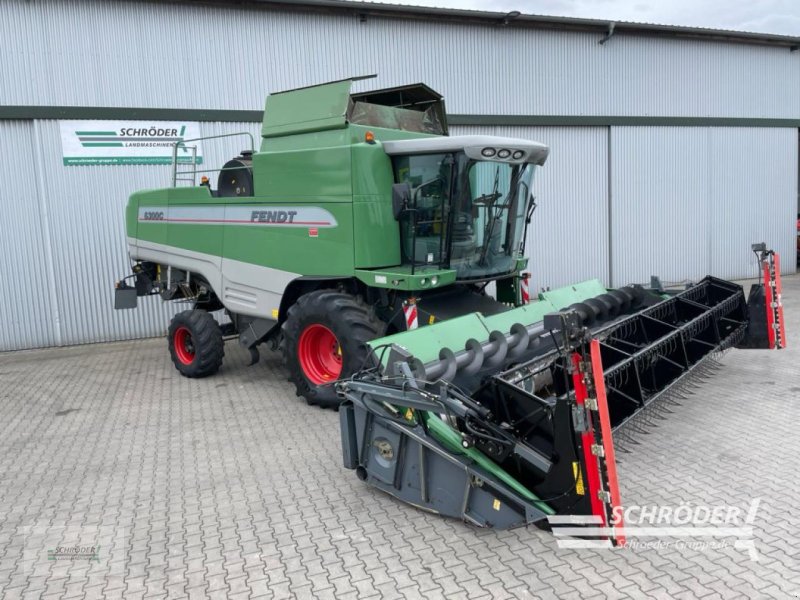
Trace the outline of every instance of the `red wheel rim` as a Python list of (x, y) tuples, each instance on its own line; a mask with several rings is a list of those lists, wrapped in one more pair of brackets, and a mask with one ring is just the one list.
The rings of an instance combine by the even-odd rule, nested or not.
[(328, 383), (339, 378), (342, 370), (342, 351), (338, 340), (331, 330), (321, 324), (312, 324), (305, 328), (300, 337), (298, 348), (298, 356), (301, 367), (307, 379), (316, 385)]
[(174, 346), (176, 355), (179, 361), (185, 365), (189, 365), (194, 361), (195, 355), (195, 350), (192, 337), (191, 332), (186, 326), (181, 326), (174, 332)]

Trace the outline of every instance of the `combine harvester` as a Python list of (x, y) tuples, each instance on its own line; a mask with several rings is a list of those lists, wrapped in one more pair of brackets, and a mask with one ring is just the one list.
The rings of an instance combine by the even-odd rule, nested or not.
[[(534, 169), (546, 162), (548, 147), (526, 140), (485, 136), (449, 136), (443, 99), (422, 84), (354, 94), (351, 79), (269, 95), (266, 104), (260, 149), (252, 147), (220, 168), (216, 187), (178, 157), (195, 153), (194, 139), (175, 145), (172, 187), (133, 193), (125, 215), (133, 273), (116, 284), (115, 307), (134, 308), (140, 296), (159, 295), (163, 300), (189, 303), (192, 308), (176, 314), (169, 328), (168, 345), (175, 367), (186, 377), (203, 377), (215, 373), (222, 363), (225, 338), (235, 338), (258, 360), (258, 344), (280, 345), (290, 379), (309, 404), (340, 408), (344, 462), (366, 481), (416, 506), (485, 526), (505, 527), (538, 522), (553, 514), (600, 516), (606, 522), (618, 499), (612, 436), (635, 430), (662, 411), (660, 399), (680, 393), (690, 375), (707, 370), (715, 354), (733, 346), (784, 347), (778, 257), (762, 244), (754, 247), (764, 268), (764, 284), (754, 286), (747, 302), (740, 286), (711, 277), (677, 292), (631, 286), (609, 291), (595, 280), (544, 293), (529, 303), (524, 239), (535, 206), (530, 189)], [(222, 327), (210, 313), (224, 309), (231, 321)], [(484, 292), (493, 281), (497, 298)]]

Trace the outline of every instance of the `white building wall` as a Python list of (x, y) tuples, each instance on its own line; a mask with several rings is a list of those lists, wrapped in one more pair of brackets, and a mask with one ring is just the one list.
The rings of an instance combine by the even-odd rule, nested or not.
[(679, 116), (800, 118), (800, 54), (781, 47), (722, 43), (703, 40), (617, 34), (602, 46), (596, 33), (452, 23), (434, 19), (358, 18), (357, 14), (325, 14), (234, 6), (224, 7), (182, 3), (27, 0), (5, 0), (0, 3), (0, 36), (6, 50), (0, 54), (0, 105), (59, 105), (239, 109), (261, 109), (268, 92), (372, 73), (380, 74), (378, 79), (361, 85), (374, 88), (424, 81), (446, 96), (449, 111), (454, 114)]
[(794, 129), (768, 128), (731, 128), (615, 127), (611, 130), (611, 256), (612, 285), (648, 281), (653, 273), (668, 281), (694, 279), (710, 274), (725, 278), (746, 278), (756, 275), (755, 257), (750, 250), (751, 243), (764, 241), (784, 256), (783, 272), (795, 272), (795, 214), (798, 184), (798, 132)]
[[(157, 297), (141, 298), (137, 310), (113, 310), (114, 282), (130, 272), (125, 232), (124, 210), (130, 194), (141, 189), (170, 186), (172, 167), (135, 165), (63, 167), (58, 121), (0, 121), (0, 193), (0, 217), (2, 221), (0, 279), (0, 351), (38, 347), (110, 341), (155, 336), (165, 333), (172, 314), (187, 307), (179, 303), (164, 303)], [(216, 169), (247, 146), (237, 138), (205, 143), (203, 151), (205, 164)], [(252, 132), (258, 144), (260, 124), (201, 122), (201, 135), (207, 136), (244, 131)], [(217, 174), (208, 173), (213, 182)], [(18, 157), (12, 162), (4, 157)]]
[(625, 127), (612, 129), (611, 185), (612, 189), (612, 278), (615, 285), (648, 281), (651, 274), (657, 274), (668, 282), (702, 277), (710, 264), (709, 251), (710, 219), (705, 205), (708, 188), (707, 175), (707, 143), (708, 131), (704, 128), (652, 128)]
[(796, 227), (798, 187), (798, 131), (794, 129), (760, 128), (712, 128), (709, 133), (708, 170), (709, 186), (707, 198), (712, 222), (710, 228), (710, 263), (708, 271), (722, 278), (737, 278), (755, 276), (756, 270), (755, 258), (744, 241), (765, 242), (780, 253), (783, 259), (781, 266), (782, 272), (791, 273), (796, 272)]
[(45, 202), (38, 192), (40, 171), (38, 165), (33, 121), (0, 121), (0, 223), (0, 325), (0, 350), (56, 345), (58, 341), (53, 324), (59, 318), (47, 278), (52, 271), (46, 223), (48, 222)]
[[(363, 89), (422, 81), (445, 94), (449, 113), (473, 115), (521, 115), (800, 118), (800, 53), (776, 47), (619, 35), (600, 46), (595, 34), (369, 17), (363, 24), (354, 16), (172, 3), (0, 1), (1, 72), (0, 105), (53, 105), (254, 110), (262, 107), (266, 92), (377, 71), (379, 79), (358, 84)], [(535, 290), (595, 277), (612, 286), (647, 280), (652, 273), (675, 281), (712, 274), (730, 279), (754, 274), (749, 245), (762, 240), (783, 253), (784, 272), (793, 272), (798, 179), (798, 129), (734, 127), (452, 127), (452, 133), (485, 133), (536, 139), (551, 145), (551, 157), (533, 181), (538, 204), (527, 241)], [(0, 350), (137, 338), (162, 334), (173, 311), (182, 309), (149, 297), (134, 311), (113, 311), (113, 282), (128, 271), (123, 210), (131, 191), (169, 184), (169, 167), (125, 166), (63, 167), (57, 121), (0, 121), (0, 331)], [(238, 139), (204, 145), (205, 163), (217, 167), (244, 147)], [(258, 137), (259, 123), (201, 123), (202, 135), (248, 130)]]

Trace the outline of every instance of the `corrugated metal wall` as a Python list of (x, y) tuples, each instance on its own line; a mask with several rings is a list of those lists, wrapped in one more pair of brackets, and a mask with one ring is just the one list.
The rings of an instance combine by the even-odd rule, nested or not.
[[(709, 263), (709, 226), (711, 221), (705, 197), (708, 193), (707, 152), (708, 131), (704, 128), (638, 128), (613, 128), (611, 173), (612, 189), (612, 277), (616, 283), (620, 278), (640, 282), (648, 280), (651, 274), (657, 274), (669, 281), (700, 277), (706, 274)], [(647, 135), (657, 135), (657, 141)]]
[(783, 256), (782, 271), (792, 273), (796, 272), (796, 225), (798, 188), (798, 131), (793, 129), (735, 128), (711, 128), (709, 132), (707, 161), (709, 186), (707, 199), (711, 221), (709, 228), (711, 262), (708, 271), (722, 278), (741, 278), (743, 274), (755, 276), (756, 268), (754, 256), (743, 242), (747, 240), (754, 242), (766, 241)]
[(632, 281), (647, 282), (651, 274), (657, 274), (670, 282), (712, 274), (726, 278), (752, 277), (757, 270), (749, 244), (764, 241), (788, 258), (782, 266), (785, 272), (794, 272), (796, 199), (798, 191), (798, 133), (796, 129), (752, 128), (613, 127), (611, 131), (611, 147), (612, 285), (622, 285)]
[[(130, 272), (124, 228), (124, 207), (130, 194), (138, 189), (169, 186), (171, 173), (169, 166), (90, 166), (66, 167), (62, 165), (60, 132), (57, 121), (0, 121), (0, 210), (2, 217), (0, 280), (0, 351), (27, 348), (129, 339), (159, 335), (165, 331), (172, 313), (183, 308), (180, 304), (164, 304), (157, 297), (142, 299), (137, 310), (117, 311), (113, 310), (113, 288), (115, 280)], [(216, 168), (247, 146), (237, 138), (205, 143), (204, 158), (210, 168)], [(259, 123), (201, 123), (201, 135), (206, 136), (249, 130), (259, 140)]]
[[(269, 91), (373, 72), (381, 78), (359, 85), (374, 87), (425, 81), (446, 95), (450, 113), (474, 114), (757, 117), (800, 118), (800, 54), (778, 48), (620, 35), (600, 47), (595, 35), (411, 20), (359, 19), (340, 15), (156, 3), (62, 2), (9, 0), (0, 3), (1, 73), (0, 104), (258, 109)], [(551, 156), (534, 181), (539, 205), (527, 240), (535, 289), (595, 277), (614, 285), (646, 280), (655, 272), (670, 280), (699, 277), (708, 273), (731, 278), (753, 274), (749, 243), (764, 240), (792, 258), (798, 186), (798, 134), (797, 129), (633, 127), (452, 127), (452, 133), (484, 133), (540, 140), (551, 145)], [(0, 121), (0, 350), (126, 339), (161, 334), (175, 309), (151, 297), (137, 311), (113, 311), (113, 282), (128, 270), (122, 213), (131, 191), (169, 184), (169, 167), (131, 166), (63, 167), (58, 123), (54, 121)], [(240, 140), (227, 140), (204, 146), (205, 164), (216, 167), (243, 148)], [(258, 123), (202, 123), (202, 135), (248, 130), (258, 136)], [(788, 258), (783, 270), (794, 272), (794, 261)]]
[(384, 87), (423, 80), (445, 95), (451, 113), (590, 115), (637, 115), (800, 118), (800, 54), (784, 48), (618, 34), (601, 46), (597, 34), (449, 23), (433, 20), (368, 18), (362, 23), (355, 11), (349, 15), (247, 8), (239, 6), (218, 7), (177, 3), (36, 0), (4, 0), (0, 5), (1, 73), (0, 104), (21, 104), (246, 109), (262, 108), (265, 93), (359, 74), (378, 73), (380, 79), (363, 85)]
[(47, 231), (47, 205), (39, 190), (41, 163), (34, 132), (34, 123), (29, 121), (0, 121), (0, 240), (0, 350), (54, 345), (59, 343), (54, 324), (59, 318), (50, 283), (52, 268), (52, 254), (48, 247), (50, 240)]

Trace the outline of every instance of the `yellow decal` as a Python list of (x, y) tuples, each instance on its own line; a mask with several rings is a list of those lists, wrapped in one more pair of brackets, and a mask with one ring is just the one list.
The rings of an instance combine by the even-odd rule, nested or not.
[(582, 478), (582, 474), (579, 463), (577, 461), (572, 463), (573, 467), (573, 472), (575, 480), (575, 490), (578, 495), (584, 495), (585, 491), (583, 482)]
[(272, 314), (272, 318), (277, 320), (279, 316), (279, 309), (272, 309), (271, 314)]
[(435, 319), (434, 315), (430, 315), (429, 320), (429, 325), (435, 324), (434, 323)]
[(493, 508), (495, 511), (499, 511), (501, 507), (501, 502), (498, 500), (500, 499), (494, 499), (493, 504)]

